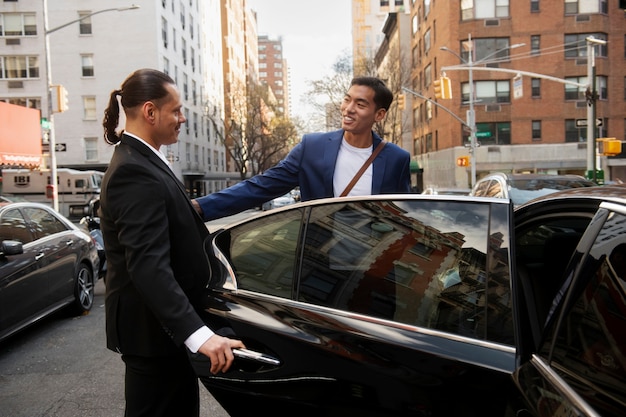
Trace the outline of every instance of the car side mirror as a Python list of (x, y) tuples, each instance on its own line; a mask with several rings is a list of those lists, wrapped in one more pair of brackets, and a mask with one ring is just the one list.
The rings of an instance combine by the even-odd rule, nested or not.
[(23, 245), (21, 242), (12, 240), (3, 240), (0, 249), (0, 255), (5, 256), (18, 255), (23, 253)]

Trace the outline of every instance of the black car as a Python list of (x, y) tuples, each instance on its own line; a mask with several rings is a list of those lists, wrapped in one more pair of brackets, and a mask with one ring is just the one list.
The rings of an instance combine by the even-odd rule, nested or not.
[(252, 353), (238, 359), (229, 372), (213, 376), (204, 357), (192, 354), (192, 362), (204, 385), (232, 416), (250, 416), (263, 409), (273, 415), (324, 416), (483, 416), (620, 415), (626, 404), (626, 293), (622, 261), (626, 255), (626, 187), (595, 187), (554, 194), (514, 210), (509, 199), (450, 196), (403, 195), (338, 198), (296, 204), (216, 231), (206, 243), (212, 270), (203, 312), (206, 323), (221, 334), (241, 338)]
[(0, 203), (0, 340), (5, 338), (53, 312), (68, 306), (74, 314), (81, 314), (90, 310), (94, 299), (94, 286), (99, 266), (98, 254), (93, 239), (68, 220), (47, 206), (35, 203)]

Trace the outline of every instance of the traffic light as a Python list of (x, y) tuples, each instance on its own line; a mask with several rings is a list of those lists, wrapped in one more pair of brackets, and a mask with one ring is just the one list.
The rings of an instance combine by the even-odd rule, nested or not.
[(53, 111), (58, 113), (67, 111), (69, 109), (68, 102), (68, 96), (67, 91), (64, 86), (60, 85), (53, 85), (52, 88), (52, 97)]
[(622, 151), (622, 145), (621, 140), (614, 138), (597, 138), (598, 148), (599, 153), (604, 156), (614, 156), (619, 155)]
[(398, 97), (398, 107), (400, 110), (404, 110), (405, 108), (405, 94), (399, 94)]
[(466, 167), (470, 165), (469, 160), (469, 156), (460, 156), (462, 157), (458, 157), (456, 161), (457, 166), (462, 167)]
[(434, 86), (435, 97), (439, 99), (452, 99), (451, 88), (451, 80), (447, 77), (443, 76), (433, 82)]

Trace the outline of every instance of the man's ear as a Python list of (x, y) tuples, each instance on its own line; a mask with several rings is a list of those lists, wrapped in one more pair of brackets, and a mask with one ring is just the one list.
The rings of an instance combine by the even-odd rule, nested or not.
[(376, 122), (380, 122), (385, 116), (387, 111), (384, 108), (380, 107), (376, 112), (375, 116), (375, 120)]
[(142, 109), (142, 113), (143, 117), (151, 123), (154, 123), (157, 109), (155, 105), (150, 101), (148, 101), (143, 104)]

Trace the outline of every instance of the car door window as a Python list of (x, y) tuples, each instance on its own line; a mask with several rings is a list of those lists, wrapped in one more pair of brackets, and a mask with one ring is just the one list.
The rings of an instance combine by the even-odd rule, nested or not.
[(623, 406), (626, 402), (626, 301), (626, 216), (612, 213), (604, 224), (580, 272), (587, 281), (585, 287), (573, 294), (575, 302), (562, 321), (551, 350), (544, 353), (551, 355), (551, 363), (565, 381), (602, 415), (617, 415), (623, 413)]
[(413, 201), (380, 201), (337, 203), (313, 207), (307, 226), (300, 279), (297, 290), (297, 300), (472, 337), (513, 344), (512, 338), (509, 260), (508, 205), (479, 204), (474, 202)]
[(6, 240), (12, 240), (21, 242), (22, 244), (26, 244), (30, 242), (34, 239), (27, 225), (25, 218), (18, 209), (12, 209), (4, 212), (0, 219), (0, 242)]
[(37, 208), (26, 208), (25, 211), (31, 222), (31, 226), (36, 235), (36, 239), (40, 239), (47, 236), (65, 231), (68, 229), (62, 222), (46, 210)]
[(231, 229), (218, 237), (220, 248), (226, 251), (234, 270), (237, 282), (237, 288), (282, 297), (291, 298), (294, 279), (294, 270), (302, 215), (300, 210), (292, 210), (281, 214), (267, 216)]

